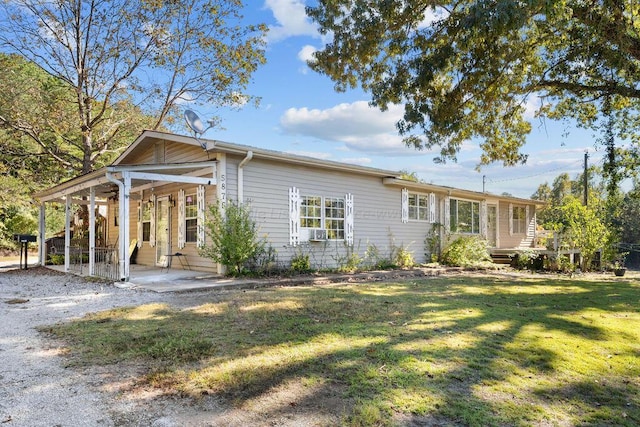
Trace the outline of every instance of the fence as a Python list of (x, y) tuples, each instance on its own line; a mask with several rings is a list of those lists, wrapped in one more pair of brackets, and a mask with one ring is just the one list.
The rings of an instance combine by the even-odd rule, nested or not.
[[(94, 250), (94, 276), (105, 278), (111, 280), (119, 280), (119, 265), (118, 250), (114, 248), (102, 247), (96, 247)], [(70, 253), (69, 268), (72, 272), (83, 275), (89, 273), (89, 261), (90, 253), (87, 246), (82, 242), (74, 242), (75, 244), (70, 247)]]

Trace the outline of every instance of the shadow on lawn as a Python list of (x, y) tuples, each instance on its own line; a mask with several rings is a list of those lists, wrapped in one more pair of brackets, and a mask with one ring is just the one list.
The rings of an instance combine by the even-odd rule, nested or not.
[[(144, 358), (155, 370), (148, 378), (154, 385), (177, 387), (187, 395), (221, 394), (241, 404), (301, 378), (309, 385), (297, 398), (296, 406), (320, 411), (315, 404), (333, 399), (342, 411), (351, 411), (353, 423), (389, 422), (395, 414), (406, 414), (398, 420), (406, 424), (485, 425), (568, 424), (640, 424), (638, 364), (629, 367), (629, 380), (615, 368), (603, 365), (593, 352), (610, 352), (608, 341), (623, 335), (631, 347), (619, 351), (637, 359), (636, 335), (597, 323), (598, 317), (623, 317), (639, 311), (637, 285), (622, 281), (599, 282), (546, 279), (515, 280), (458, 277), (404, 283), (276, 289), (230, 294), (227, 300), (180, 311), (161, 306), (151, 307), (145, 315), (136, 312), (139, 308), (101, 313), (60, 329), (78, 343), (84, 342), (87, 361), (100, 357), (106, 362)], [(286, 411), (286, 403), (272, 408), (273, 414)]]

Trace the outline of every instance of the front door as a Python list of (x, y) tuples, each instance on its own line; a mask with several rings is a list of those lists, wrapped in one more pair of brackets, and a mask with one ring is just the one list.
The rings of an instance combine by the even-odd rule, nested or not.
[(157, 199), (156, 208), (156, 265), (161, 266), (167, 266), (167, 260), (166, 255), (170, 253), (170, 214), (169, 201), (168, 197), (161, 197)]
[(490, 247), (497, 247), (497, 205), (487, 205), (487, 235), (488, 243)]

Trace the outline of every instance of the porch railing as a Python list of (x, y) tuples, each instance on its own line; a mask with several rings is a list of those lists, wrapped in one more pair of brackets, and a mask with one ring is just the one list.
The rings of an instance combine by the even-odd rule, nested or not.
[[(119, 280), (119, 264), (118, 249), (106, 247), (96, 247), (94, 250), (94, 276), (105, 278), (111, 280)], [(73, 272), (82, 275), (89, 274), (89, 259), (90, 253), (87, 247), (83, 245), (71, 246), (70, 251), (69, 269)]]
[(120, 275), (119, 268), (118, 248), (99, 247), (95, 247), (95, 254), (94, 275), (111, 280), (118, 280)]

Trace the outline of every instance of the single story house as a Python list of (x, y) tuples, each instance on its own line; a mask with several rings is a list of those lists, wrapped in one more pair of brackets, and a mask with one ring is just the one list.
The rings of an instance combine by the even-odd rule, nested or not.
[[(41, 262), (46, 259), (43, 241), (46, 203), (64, 203), (67, 211), (65, 250), (65, 269), (69, 270), (72, 249), (69, 233), (72, 204), (88, 205), (89, 222), (88, 251), (89, 274), (97, 274), (97, 265), (107, 259), (117, 264), (117, 280), (130, 280), (130, 252), (135, 248), (137, 264), (163, 267), (176, 255), (182, 258), (171, 266), (223, 274), (221, 266), (199, 255), (199, 248), (208, 243), (204, 225), (208, 204), (247, 203), (262, 235), (275, 251), (280, 262), (285, 263), (304, 249), (316, 267), (329, 267), (351, 250), (362, 256), (372, 246), (383, 255), (395, 247), (402, 247), (412, 252), (416, 262), (425, 262), (425, 238), (435, 225), (449, 240), (459, 235), (478, 235), (487, 239), (491, 247), (496, 249), (533, 247), (535, 238), (537, 201), (403, 180), (399, 172), (341, 163), (230, 143), (154, 131), (144, 131), (111, 165), (52, 187), (35, 195), (41, 203), (40, 234)], [(106, 246), (114, 251), (109, 255), (96, 245), (95, 212), (99, 204), (107, 207)]]

